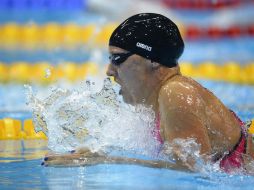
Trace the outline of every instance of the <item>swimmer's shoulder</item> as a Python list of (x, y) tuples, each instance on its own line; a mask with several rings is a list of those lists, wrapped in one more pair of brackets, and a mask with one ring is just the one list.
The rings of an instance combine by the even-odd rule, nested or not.
[[(200, 106), (201, 105), (203, 101), (203, 96), (202, 98), (201, 92), (195, 81), (186, 77), (180, 75), (175, 77), (174, 78), (173, 80), (169, 80), (161, 87), (158, 100), (160, 104), (164, 103), (165, 104), (170, 104), (172, 108), (175, 107), (179, 108), (179, 105), (183, 105), (189, 107), (188, 105), (190, 105), (190, 107), (197, 107), (194, 105), (196, 102), (200, 102)], [(190, 102), (190, 101), (193, 103), (186, 104), (186, 102)]]
[(175, 95), (181, 93), (189, 94), (196, 93), (197, 93), (198, 87), (199, 89), (199, 84), (195, 81), (192, 79), (181, 75), (177, 75), (170, 80), (166, 81), (162, 86), (160, 90), (160, 94), (164, 94), (165, 93), (169, 95)]
[[(193, 79), (192, 78), (180, 75), (176, 75), (172, 80), (165, 81), (167, 82), (161, 87), (165, 87), (160, 89), (162, 90), (162, 91), (168, 88), (173, 89), (176, 91), (174, 92), (183, 92), (195, 95), (205, 97), (205, 96), (209, 96), (209, 98), (215, 97), (215, 96), (211, 91), (200, 84), (200, 83)], [(165, 88), (166, 86), (167, 88)]]

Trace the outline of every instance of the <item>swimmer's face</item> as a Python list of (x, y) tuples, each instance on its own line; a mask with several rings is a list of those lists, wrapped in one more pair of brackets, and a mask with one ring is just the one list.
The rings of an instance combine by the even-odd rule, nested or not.
[(125, 102), (131, 104), (138, 104), (143, 103), (143, 101), (146, 97), (146, 88), (148, 84), (147, 85), (148, 70), (149, 70), (144, 58), (138, 55), (134, 54), (125, 54), (129, 52), (120, 48), (112, 46), (109, 46), (109, 53), (114, 59), (114, 55), (119, 54), (124, 56), (128, 55), (125, 61), (123, 57), (117, 57), (116, 60), (123, 58), (123, 62), (119, 64), (114, 63), (114, 61), (110, 61), (110, 63), (107, 70), (107, 75), (110, 76), (114, 77), (114, 79), (121, 87), (120, 94), (122, 95)]

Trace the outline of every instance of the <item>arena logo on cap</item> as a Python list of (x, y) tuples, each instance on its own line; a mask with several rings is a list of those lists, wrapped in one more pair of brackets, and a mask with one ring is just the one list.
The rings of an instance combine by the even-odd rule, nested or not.
[(149, 46), (139, 42), (137, 42), (136, 46), (146, 50), (149, 51), (153, 50), (151, 49), (153, 48)]

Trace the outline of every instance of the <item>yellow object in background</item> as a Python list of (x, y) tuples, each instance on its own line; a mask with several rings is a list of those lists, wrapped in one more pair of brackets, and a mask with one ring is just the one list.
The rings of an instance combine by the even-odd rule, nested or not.
[(181, 62), (180, 65), (180, 70), (183, 75), (188, 76), (194, 76), (194, 71), (195, 73), (194, 68), (193, 64), (189, 63), (191, 62)]
[(254, 118), (251, 122), (251, 124), (249, 128), (248, 127), (248, 131), (250, 134), (254, 134)]
[(220, 79), (220, 70), (219, 66), (218, 66), (215, 64), (211, 62), (204, 62), (198, 66), (197, 69), (198, 76), (196, 77), (200, 77), (205, 76), (206, 78), (215, 80)]
[[(17, 120), (9, 118), (3, 118), (5, 119), (0, 119), (0, 140), (2, 140), (0, 144), (0, 157), (3, 158), (9, 158), (5, 160), (1, 158), (0, 162), (8, 162), (21, 161), (25, 159), (29, 160), (32, 159), (36, 159), (44, 157), (47, 152), (47, 139), (46, 135), (42, 132), (36, 133), (31, 119), (25, 120), (24, 122), (23, 129), (25, 130), (22, 130), (22, 122), (19, 120)], [(27, 150), (29, 148), (34, 149), (38, 149), (40, 150), (34, 152), (33, 154), (24, 152), (23, 151), (22, 143)], [(22, 142), (21, 139), (22, 140), (27, 140)], [(9, 159), (11, 158), (16, 158), (14, 159)]]
[(53, 23), (49, 23), (41, 27), (41, 32), (43, 47), (46, 49), (51, 50), (55, 48), (58, 48), (61, 41), (61, 33), (62, 33), (61, 29), (58, 24)]
[(57, 69), (58, 73), (58, 79), (65, 79), (65, 78), (70, 81), (73, 82), (77, 80), (78, 78), (78, 74), (77, 65), (75, 63), (69, 62), (65, 62), (65, 63), (58, 65)]
[(31, 65), (30, 65), (25, 62), (14, 62), (9, 69), (9, 78), (11, 81), (18, 82), (23, 82), (25, 83), (30, 81), (31, 77), (32, 76), (30, 70), (31, 72)]
[(98, 45), (99, 47), (103, 47), (108, 45), (109, 39), (112, 33), (117, 26), (116, 24), (108, 24), (104, 26), (103, 26), (97, 36), (96, 35), (95, 44)]
[(26, 139), (42, 139), (47, 140), (47, 138), (45, 134), (41, 131), (37, 133), (35, 131), (34, 126), (32, 120), (33, 119), (28, 119), (24, 121), (24, 129), (23, 129), (26, 134), (25, 140)]
[(83, 26), (81, 29), (81, 43), (82, 47), (84, 45), (90, 44), (95, 35), (96, 27), (95, 25), (86, 25), (88, 26)]
[(0, 82), (4, 82), (3, 83), (7, 82), (9, 76), (8, 72), (9, 74), (9, 70), (8, 66), (3, 63), (0, 62)]
[(48, 84), (56, 82), (59, 80), (67, 80), (71, 82), (75, 82), (79, 80), (83, 80), (89, 75), (94, 76), (99, 74), (100, 69), (97, 64), (91, 62), (87, 62), (80, 64), (73, 62), (64, 62), (56, 66), (46, 62), (29, 63), (25, 62), (15, 62), (9, 65), (0, 63), (0, 82), (4, 83), (5, 82), (27, 83)]
[(0, 32), (0, 47), (6, 49), (13, 49), (17, 48), (18, 42), (20, 38), (20, 27), (14, 23), (9, 23), (1, 27)]
[(56, 75), (55, 70), (53, 66), (47, 62), (38, 62), (30, 66), (32, 66), (32, 73), (33, 73), (31, 82), (39, 83), (44, 84), (49, 84), (51, 82), (55, 82), (56, 80)]
[[(88, 76), (105, 76), (106, 69), (105, 65), (101, 66), (95, 63), (91, 62), (78, 63), (72, 62), (63, 62), (59, 65), (55, 65), (48, 62), (26, 63), (28, 62), (15, 62), (11, 64), (0, 63), (0, 82), (4, 83), (8, 82), (27, 83), (46, 84), (50, 84), (56, 82), (60, 80), (67, 80), (70, 82), (76, 82), (80, 80), (84, 80)], [(250, 63), (243, 66), (239, 63), (231, 62), (221, 65), (216, 64), (212, 62), (207, 61), (199, 64), (200, 65), (193, 64), (189, 62), (180, 62), (180, 70), (183, 75), (196, 78), (215, 80), (220, 80), (222, 81), (240, 84), (254, 84), (254, 63)]]
[(240, 76), (241, 74), (241, 67), (235, 62), (229, 62), (225, 64), (224, 65), (222, 68), (223, 74), (226, 80), (227, 81), (237, 83), (239, 83), (241, 78)]
[(2, 120), (3, 130), (2, 139), (10, 139), (14, 140), (21, 139), (23, 135), (21, 132), (21, 121), (8, 118), (6, 118)]
[(19, 120), (17, 120), (9, 118), (5, 118), (0, 120), (0, 140), (12, 140), (31, 139), (36, 139), (47, 140), (47, 136), (41, 131), (37, 133), (35, 132), (34, 127), (34, 126), (31, 119), (26, 120), (24, 121), (23, 130), (22, 129), (22, 122)]
[(77, 67), (77, 75), (79, 79), (80, 80), (84, 80), (88, 74), (88, 70), (86, 66), (84, 65), (88, 63), (83, 63), (85, 64), (78, 64)]
[(75, 47), (77, 47), (81, 45), (81, 41), (80, 41), (82, 33), (80, 27), (75, 24), (67, 24), (62, 27), (61, 33), (61, 37), (62, 45), (63, 45), (65, 49), (75, 49)]
[(247, 78), (247, 83), (252, 84), (254, 84), (254, 62), (247, 64), (244, 68), (245, 77)]
[(91, 62), (87, 62), (81, 66), (81, 70), (82, 69), (86, 71), (86, 76), (88, 75), (92, 76), (96, 76), (99, 72), (99, 66), (95, 63)]
[(3, 139), (5, 135), (4, 123), (3, 120), (0, 120), (0, 139)]
[(117, 26), (117, 24), (113, 23), (106, 24), (101, 27), (91, 24), (84, 26), (80, 26), (76, 24), (72, 23), (62, 25), (55, 23), (49, 23), (41, 26), (34, 24), (18, 25), (14, 23), (9, 23), (4, 25), (0, 25), (0, 48), (13, 50), (14, 49), (24, 49), (28, 50), (43, 49), (50, 51), (57, 49), (65, 49), (70, 50), (76, 49), (81, 47), (92, 48), (95, 46), (103, 47), (105, 48), (107, 46), (109, 38), (113, 31)]
[(38, 26), (34, 24), (29, 24), (31, 25), (25, 25), (20, 27), (20, 39), (19, 44), (20, 42), (20, 47), (28, 50), (32, 50), (37, 48), (39, 47), (40, 39), (41, 41), (40, 31)]
[(36, 132), (35, 132), (33, 124), (31, 119), (27, 120), (24, 121), (24, 125), (23, 129), (26, 134), (26, 139), (34, 139), (36, 134)]

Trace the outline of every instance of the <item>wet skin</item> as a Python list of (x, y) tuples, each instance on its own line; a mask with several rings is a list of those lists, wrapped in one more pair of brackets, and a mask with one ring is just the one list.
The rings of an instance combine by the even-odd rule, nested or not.
[[(171, 142), (174, 138), (196, 138), (198, 143), (201, 144), (201, 154), (205, 154), (209, 155), (218, 153), (221, 154), (226, 151), (232, 149), (238, 141), (240, 137), (240, 130), (239, 123), (233, 115), (212, 93), (190, 78), (182, 76), (178, 67), (174, 68), (168, 68), (158, 65), (152, 65), (151, 61), (145, 59), (137, 55), (133, 55), (121, 65), (117, 66), (110, 64), (108, 68), (107, 74), (115, 78), (116, 82), (120, 84), (122, 88), (122, 96), (127, 102), (134, 105), (139, 104), (152, 105), (155, 112), (161, 116), (161, 135), (165, 141)], [(125, 51), (116, 47), (109, 47), (109, 53), (120, 53)]]
[[(232, 113), (223, 104), (215, 95), (192, 79), (181, 75), (179, 67), (168, 68), (139, 56), (134, 54), (127, 59), (126, 61), (119, 65), (109, 64), (107, 72), (108, 76), (114, 77), (115, 81), (121, 86), (121, 93), (125, 102), (133, 105), (142, 104), (152, 107), (156, 115), (160, 115), (161, 120), (160, 125), (162, 139), (166, 142), (172, 143), (174, 139), (180, 138), (182, 139), (195, 138), (197, 143), (201, 145), (201, 154), (204, 159), (208, 161), (218, 157), (222, 157), (225, 152), (233, 149), (240, 139), (240, 128), (239, 123)], [(82, 158), (84, 165), (89, 165), (89, 160), (84, 161), (84, 158), (93, 156), (97, 158), (97, 162), (116, 163), (121, 163), (121, 158), (112, 157), (110, 158), (104, 155), (100, 155), (87, 151), (83, 154), (82, 151), (71, 155), (64, 155), (50, 156), (45, 162), (46, 165), (72, 165), (77, 157)], [(184, 153), (177, 147), (173, 147), (173, 156), (176, 161), (176, 165), (167, 163), (168, 168), (175, 169), (184, 169), (193, 170), (194, 163), (192, 158), (188, 158), (186, 162), (183, 162), (180, 155)], [(128, 52), (120, 48), (111, 46), (108, 49), (110, 54)], [(253, 156), (253, 145), (249, 136), (247, 150), (247, 155)], [(150, 163), (151, 167), (157, 166), (165, 167), (165, 164), (154, 161)], [(122, 158), (122, 163), (126, 162), (139, 164), (146, 162), (129, 160)], [(150, 166), (147, 163), (142, 165)], [(91, 164), (97, 164), (92, 161)]]

